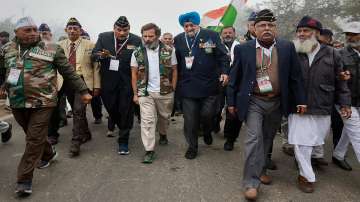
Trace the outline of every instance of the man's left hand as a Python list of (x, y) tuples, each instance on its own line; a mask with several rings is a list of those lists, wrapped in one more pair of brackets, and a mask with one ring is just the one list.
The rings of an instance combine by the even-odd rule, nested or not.
[(348, 106), (343, 106), (340, 108), (340, 112), (341, 116), (347, 119), (349, 119), (351, 116), (352, 112), (350, 107)]
[(89, 104), (91, 102), (92, 98), (92, 96), (88, 93), (81, 95), (81, 99), (84, 104)]
[(222, 82), (222, 86), (226, 86), (228, 84), (229, 80), (229, 76), (225, 74), (221, 74), (220, 79), (221, 84)]

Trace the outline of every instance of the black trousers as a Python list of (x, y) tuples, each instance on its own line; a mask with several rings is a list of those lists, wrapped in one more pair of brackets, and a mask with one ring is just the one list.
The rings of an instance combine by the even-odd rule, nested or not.
[(102, 112), (102, 104), (101, 97), (99, 96), (95, 96), (97, 97), (93, 97), (93, 99), (91, 101), (91, 107), (93, 115), (94, 118), (97, 119), (101, 119), (103, 115)]
[[(64, 102), (66, 107), (66, 99), (63, 88), (61, 88), (59, 92), (58, 90), (58, 102), (56, 107), (54, 107), (54, 108), (51, 115), (49, 124), (48, 129), (48, 137), (53, 137), (58, 138), (59, 136), (58, 129), (59, 131), (59, 125), (60, 121), (64, 119), (64, 114), (63, 110), (65, 110), (64, 106)], [(65, 114), (65, 120), (66, 118), (66, 112)]]
[(339, 141), (340, 140), (343, 128), (343, 123), (342, 119), (340, 115), (334, 107), (331, 116), (331, 126), (333, 133), (333, 147), (335, 148)]
[[(124, 89), (119, 89), (119, 90), (107, 92), (106, 90), (102, 91), (101, 96), (104, 105), (109, 115), (110, 121), (114, 124), (118, 126), (119, 130), (119, 135), (118, 139), (119, 145), (123, 143), (128, 144), (130, 132), (133, 126), (134, 112), (134, 104), (132, 100), (133, 96), (132, 97), (128, 90)], [(115, 128), (111, 126), (111, 122), (109, 128)]]
[(198, 135), (199, 129), (201, 124), (203, 128), (204, 136), (211, 135), (212, 127), (214, 116), (216, 112), (217, 100), (217, 96), (211, 96), (203, 98), (184, 98), (182, 99), (184, 119), (184, 132), (185, 138), (188, 144), (190, 149), (197, 152), (198, 146)]
[(224, 127), (224, 137), (229, 141), (235, 142), (239, 135), (242, 125), (242, 121), (239, 120), (238, 117), (231, 114), (230, 114), (228, 110), (226, 108), (226, 117)]

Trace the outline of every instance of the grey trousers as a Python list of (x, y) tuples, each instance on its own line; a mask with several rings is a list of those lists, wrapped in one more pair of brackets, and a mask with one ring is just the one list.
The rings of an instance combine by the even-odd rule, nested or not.
[(249, 108), (246, 119), (247, 133), (245, 140), (245, 159), (243, 179), (243, 184), (245, 188), (258, 188), (260, 184), (260, 176), (266, 173), (265, 164), (267, 154), (270, 152), (273, 140), (277, 130), (280, 126), (281, 121), (280, 98), (273, 98), (265, 100), (253, 96), (250, 100)]

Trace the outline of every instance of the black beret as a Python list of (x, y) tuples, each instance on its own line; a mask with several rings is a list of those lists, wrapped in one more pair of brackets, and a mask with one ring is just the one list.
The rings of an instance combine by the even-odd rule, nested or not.
[(255, 22), (255, 24), (261, 21), (267, 21), (272, 22), (276, 21), (276, 18), (271, 10), (267, 9), (263, 9), (265, 10), (262, 10), (256, 13)]
[(297, 29), (301, 27), (306, 27), (318, 30), (319, 31), (323, 30), (322, 29), (322, 23), (317, 20), (309, 16), (304, 16), (300, 21), (297, 26)]
[(322, 35), (329, 36), (333, 36), (334, 35), (332, 31), (329, 29), (324, 28), (324, 29), (321, 30), (320, 34)]
[(122, 27), (127, 27), (129, 26), (129, 22), (127, 18), (124, 16), (120, 16), (115, 23), (115, 25), (124, 28)]

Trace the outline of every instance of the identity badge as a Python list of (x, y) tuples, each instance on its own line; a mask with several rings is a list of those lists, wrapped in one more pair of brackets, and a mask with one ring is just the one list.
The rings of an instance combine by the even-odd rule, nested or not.
[(109, 70), (114, 71), (118, 71), (119, 67), (119, 60), (111, 59), (110, 64)]
[(7, 83), (11, 85), (17, 85), (21, 72), (21, 70), (20, 69), (12, 68), (11, 68), (7, 79)]
[(193, 64), (194, 58), (194, 56), (187, 56), (186, 58), (185, 56), (186, 67), (187, 69), (191, 69)]
[(273, 89), (270, 79), (268, 75), (267, 75), (265, 76), (264, 76), (257, 78), (257, 82), (259, 87), (260, 93), (269, 93), (273, 91)]

